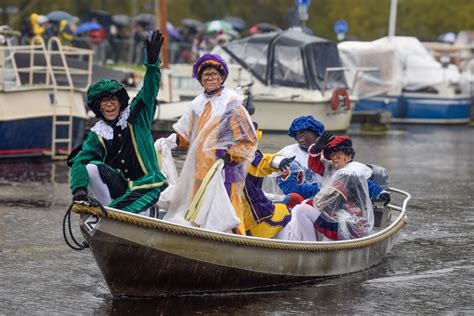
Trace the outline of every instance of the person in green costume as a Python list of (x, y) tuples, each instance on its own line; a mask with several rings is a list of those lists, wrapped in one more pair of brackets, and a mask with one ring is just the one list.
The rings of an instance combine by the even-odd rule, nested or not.
[(159, 55), (164, 37), (159, 31), (155, 29), (145, 41), (146, 55), (147, 59), (144, 63), (146, 70), (143, 86), (129, 106), (129, 97), (127, 92), (121, 84), (114, 80), (100, 80), (89, 87), (87, 93), (87, 105), (100, 120), (91, 128), (82, 145), (75, 149), (68, 158), (68, 164), (71, 168), (70, 173), (71, 177), (70, 186), (73, 196), (73, 201), (87, 201), (91, 192), (100, 203), (107, 206), (134, 213), (149, 215), (149, 210), (157, 203), (160, 193), (169, 185), (159, 169), (151, 131), (151, 126), (157, 104), (156, 99), (158, 94), (161, 76)]

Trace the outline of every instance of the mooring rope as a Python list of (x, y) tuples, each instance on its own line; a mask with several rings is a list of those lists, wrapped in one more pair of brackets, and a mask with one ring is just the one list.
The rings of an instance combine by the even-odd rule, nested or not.
[[(63, 220), (63, 237), (66, 243), (71, 249), (80, 251), (90, 247), (85, 239), (81, 244), (76, 238), (73, 233), (71, 225), (71, 212), (73, 207), (78, 203), (72, 202), (65, 214)], [(99, 209), (101, 213), (101, 216), (107, 217), (108, 213), (101, 203), (92, 197), (88, 197), (84, 202), (91, 206)], [(68, 237), (67, 231), (69, 233), (70, 241)]]
[[(156, 229), (164, 232), (184, 235), (189, 237), (212, 240), (222, 242), (233, 244), (274, 249), (305, 251), (329, 251), (358, 249), (373, 245), (390, 237), (400, 230), (406, 223), (406, 219), (402, 218), (393, 228), (386, 232), (369, 239), (359, 240), (352, 240), (342, 243), (335, 242), (322, 244), (317, 242), (309, 243), (296, 243), (286, 242), (282, 240), (274, 240), (270, 239), (266, 240), (238, 237), (241, 235), (230, 235), (195, 229), (191, 227), (184, 227), (161, 221), (157, 221), (151, 218), (150, 219), (138, 217), (133, 214), (119, 212), (109, 209), (107, 212), (107, 218), (147, 228)], [(102, 217), (103, 213), (100, 208), (77, 203), (73, 206), (72, 211), (78, 213), (84, 213)]]

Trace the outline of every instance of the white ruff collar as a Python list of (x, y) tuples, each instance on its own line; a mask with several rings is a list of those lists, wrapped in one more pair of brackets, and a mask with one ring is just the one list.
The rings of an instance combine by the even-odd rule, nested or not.
[[(102, 119), (101, 119), (90, 129), (99, 136), (107, 140), (109, 140), (113, 139), (113, 128)], [(120, 118), (116, 124), (114, 125), (119, 126), (120, 126), (123, 131), (127, 126), (127, 120), (129, 116), (130, 112), (130, 108), (128, 105), (127, 108), (121, 113)]]

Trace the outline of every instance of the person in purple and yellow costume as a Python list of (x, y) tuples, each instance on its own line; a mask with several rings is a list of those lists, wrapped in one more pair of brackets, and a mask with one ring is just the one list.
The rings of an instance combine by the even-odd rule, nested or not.
[(223, 85), (229, 73), (226, 63), (219, 55), (211, 54), (204, 54), (193, 66), (193, 75), (205, 90), (193, 100), (185, 113), (173, 126), (176, 133), (176, 141), (179, 148), (187, 148), (188, 152), (176, 187), (176, 191), (165, 219), (184, 224), (188, 224), (184, 218), (192, 200), (207, 173), (217, 159), (225, 160), (225, 187), (237, 215), (242, 223), (232, 231), (244, 235), (245, 230), (242, 201), (241, 199), (248, 166), (253, 159), (256, 150), (257, 138), (256, 133), (249, 115), (243, 104), (243, 96)]
[[(245, 182), (243, 203), (245, 212), (244, 220), (247, 235), (266, 238), (287, 239), (287, 234), (284, 229), (291, 219), (290, 209), (296, 204), (302, 203), (302, 198), (297, 194), (294, 196), (290, 195), (287, 203), (274, 203), (267, 198), (262, 190), (263, 178), (273, 173), (285, 170), (289, 168), (291, 163), (296, 157), (286, 158), (276, 154), (263, 153), (257, 149), (254, 160), (250, 164)], [(261, 138), (262, 132), (257, 129), (257, 135), (259, 141)]]

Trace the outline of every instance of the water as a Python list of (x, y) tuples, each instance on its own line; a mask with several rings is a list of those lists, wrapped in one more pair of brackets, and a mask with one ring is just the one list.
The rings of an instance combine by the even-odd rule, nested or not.
[[(71, 250), (63, 243), (61, 227), (63, 215), (71, 199), (68, 187), (68, 170), (63, 162), (0, 162), (0, 314), (151, 314), (155, 313), (244, 314), (256, 314), (337, 313), (341, 314), (366, 313), (439, 313), (443, 314), (474, 313), (474, 240), (473, 236), (474, 210), (474, 137), (473, 129), (467, 126), (396, 126), (405, 132), (379, 137), (367, 137), (351, 134), (356, 150), (356, 160), (383, 165), (390, 171), (390, 186), (410, 192), (413, 197), (408, 207), (409, 224), (402, 230), (399, 242), (381, 264), (366, 271), (321, 282), (283, 288), (273, 291), (232, 294), (191, 296), (143, 300), (131, 299), (113, 299), (89, 250), (77, 252)], [(276, 151), (291, 140), (285, 135), (264, 135), (260, 148), (267, 152)]]

